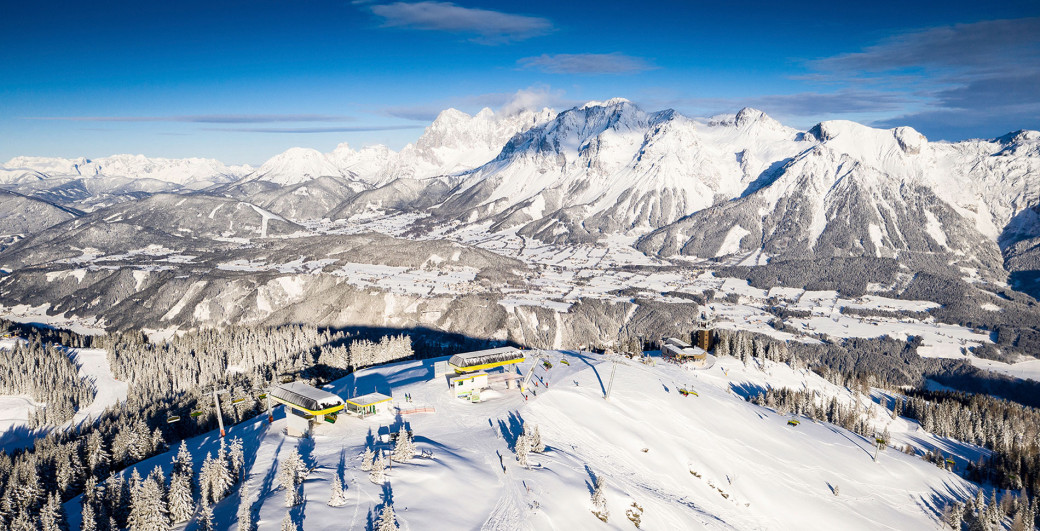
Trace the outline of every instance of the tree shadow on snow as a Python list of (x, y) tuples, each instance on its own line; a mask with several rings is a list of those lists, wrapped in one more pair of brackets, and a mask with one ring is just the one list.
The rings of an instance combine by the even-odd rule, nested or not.
[(748, 400), (766, 392), (767, 388), (760, 385), (748, 382), (742, 382), (740, 383), (730, 382), (730, 389), (737, 395), (741, 397), (745, 400)]
[(297, 449), (304, 463), (310, 468), (314, 466), (314, 460), (312, 454), (315, 447), (315, 443), (312, 437), (300, 438)]
[(341, 448), (340, 453), (339, 459), (335, 475), (335, 480), (340, 482), (340, 483), (346, 491), (349, 487), (349, 483), (344, 485), (343, 478), (345, 477), (346, 467), (346, 448)]
[(277, 476), (277, 472), (279, 460), (278, 457), (284, 444), (284, 440), (282, 440), (275, 449), (274, 454), (274, 459), (272, 459), (271, 465), (261, 484), (259, 491), (257, 504), (261, 503), (262, 499), (269, 495), (273, 489), (274, 482)]
[(590, 496), (594, 493), (595, 489), (595, 484), (597, 483), (598, 477), (590, 467), (585, 463), (584, 468), (586, 472), (589, 476), (589, 480), (585, 482), (586, 486), (589, 491)]
[(523, 432), (523, 420), (516, 411), (510, 412), (506, 420), (501, 419), (498, 421), (500, 433), (507, 444), (510, 450), (515, 451), (516, 443), (519, 437)]
[(956, 486), (944, 480), (942, 490), (933, 488), (930, 494), (921, 495), (915, 500), (915, 504), (925, 513), (931, 515), (934, 519), (941, 520), (947, 505), (954, 501), (965, 502), (970, 499), (971, 493), (955, 488)]
[(352, 396), (358, 396), (370, 393), (376, 392), (391, 396), (392, 391), (391, 386), (384, 375), (377, 373), (367, 372), (359, 377), (355, 377), (350, 390)]

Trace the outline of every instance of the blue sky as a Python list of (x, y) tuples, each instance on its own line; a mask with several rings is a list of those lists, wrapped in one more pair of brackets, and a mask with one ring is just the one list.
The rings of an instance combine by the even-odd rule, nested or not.
[(259, 163), (291, 146), (305, 146), (327, 151), (343, 140), (355, 146), (382, 142), (396, 149), (415, 139), (439, 110), (452, 106), (468, 112), (529, 106), (563, 107), (622, 95), (649, 110), (673, 108), (694, 117), (755, 106), (790, 125), (803, 128), (825, 119), (851, 119), (879, 126), (912, 125), (931, 139), (991, 138), (1019, 128), (1040, 129), (1040, 2), (1012, 0), (990, 5), (980, 2), (875, 2), (854, 7), (835, 2), (560, 2), (412, 1), (250, 0), (151, 2), (38, 0), (4, 5), (0, 53), (0, 162), (17, 155), (101, 157), (119, 152), (171, 157), (214, 157), (229, 163)]

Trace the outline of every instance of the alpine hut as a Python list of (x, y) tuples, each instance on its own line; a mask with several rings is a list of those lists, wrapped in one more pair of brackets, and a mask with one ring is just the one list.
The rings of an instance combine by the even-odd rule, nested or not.
[(457, 373), (469, 373), (519, 363), (525, 360), (524, 353), (515, 347), (508, 346), (491, 349), (457, 354), (449, 358), (448, 365)]
[(291, 436), (302, 437), (309, 435), (314, 422), (321, 418), (334, 423), (336, 413), (345, 407), (343, 399), (332, 393), (319, 389), (298, 381), (276, 385), (269, 391), (269, 399), (285, 405), (287, 409), (286, 417), (287, 421), (286, 433)]
[(362, 417), (388, 411), (392, 397), (376, 392), (346, 399), (346, 407), (349, 412)]
[(662, 356), (666, 359), (673, 360), (679, 362), (693, 361), (702, 362), (706, 359), (707, 353), (704, 349), (690, 345), (684, 341), (674, 338), (667, 338), (662, 341), (661, 348)]

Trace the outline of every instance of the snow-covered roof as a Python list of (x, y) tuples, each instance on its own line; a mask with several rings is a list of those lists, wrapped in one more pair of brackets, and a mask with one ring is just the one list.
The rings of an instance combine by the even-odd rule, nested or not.
[(664, 340), (665, 344), (673, 346), (679, 348), (679, 349), (688, 348), (692, 345), (682, 340), (673, 337), (669, 337)]
[(454, 367), (459, 368), (475, 367), (489, 364), (507, 362), (519, 361), (524, 359), (524, 353), (514, 347), (508, 346), (491, 349), (457, 354), (449, 358), (449, 364)]
[(691, 347), (681, 348), (671, 344), (667, 344), (661, 349), (664, 351), (670, 353), (674, 356), (679, 357), (685, 357), (702, 358), (706, 356), (707, 352), (703, 349), (699, 347)]
[(346, 402), (358, 407), (364, 407), (383, 402), (391, 400), (392, 397), (376, 392), (377, 393), (371, 393), (347, 399)]
[(297, 381), (278, 385), (271, 389), (270, 396), (284, 403), (311, 411), (319, 411), (343, 405), (344, 401), (338, 396), (334, 394)]

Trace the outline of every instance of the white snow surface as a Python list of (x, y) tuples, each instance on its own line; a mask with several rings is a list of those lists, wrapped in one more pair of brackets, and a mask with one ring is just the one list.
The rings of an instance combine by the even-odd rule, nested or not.
[(90, 159), (83, 157), (71, 159), (54, 157), (33, 157), (23, 156), (12, 158), (0, 167), (0, 183), (11, 182), (29, 173), (41, 178), (50, 177), (92, 177), (99, 176), (122, 177), (137, 179), (152, 179), (182, 185), (200, 181), (227, 182), (250, 172), (252, 168), (248, 165), (236, 166), (228, 166), (214, 159), (192, 158), (180, 159), (152, 158), (141, 155), (120, 154), (94, 159)]
[[(302, 529), (363, 529), (387, 497), (392, 499), (401, 529), (457, 528), (462, 529), (557, 529), (630, 528), (624, 514), (634, 501), (644, 508), (642, 523), (644, 529), (932, 529), (940, 524), (932, 505), (935, 496), (969, 497), (975, 488), (955, 474), (898, 451), (883, 451), (877, 463), (872, 460), (872, 441), (833, 426), (802, 419), (798, 427), (787, 426), (788, 418), (743, 401), (742, 390), (768, 385), (816, 389), (850, 404), (856, 400), (847, 389), (833, 386), (810, 372), (768, 362), (745, 367), (733, 358), (721, 358), (711, 370), (691, 371), (658, 361), (653, 367), (626, 360), (619, 362), (609, 401), (602, 395), (613, 364), (603, 356), (570, 352), (547, 352), (554, 368), (536, 372), (549, 385), (536, 385), (526, 401), (518, 391), (499, 387), (482, 393), (483, 402), (474, 404), (450, 397), (445, 382), (433, 378), (433, 360), (401, 363), (358, 372), (325, 388), (344, 397), (377, 391), (393, 395), (397, 408), (432, 407), (436, 412), (397, 416), (388, 414), (361, 419), (343, 416), (333, 425), (322, 423), (312, 438), (300, 440), (283, 435), (284, 415), (278, 410), (273, 425), (262, 416), (230, 428), (228, 435), (243, 438), (247, 452), (247, 482), (254, 497), (254, 520), (261, 529), (277, 528), (287, 511), (280, 488), (271, 480), (285, 451), (295, 446), (313, 468), (303, 484), (305, 503), (292, 511)], [(414, 431), (417, 448), (433, 452), (431, 457), (393, 464), (385, 485), (374, 485), (358, 467), (366, 441), (380, 449), (379, 434), (397, 430), (403, 421)], [(938, 445), (961, 465), (980, 454), (980, 449), (929, 435), (908, 419), (893, 420), (883, 411), (884, 396), (860, 397), (879, 425), (892, 431), (893, 440), (919, 446)], [(539, 427), (546, 452), (530, 456), (530, 470), (517, 465), (510, 446), (523, 425)], [(590, 493), (593, 476), (604, 478), (609, 521), (604, 526), (591, 514)], [(234, 529), (238, 499), (236, 493), (214, 506), (217, 529)], [(213, 432), (188, 440), (196, 466), (219, 445)], [(345, 482), (346, 506), (329, 508), (330, 484), (339, 473)], [(142, 474), (160, 464), (168, 474), (174, 450), (135, 465)], [(78, 498), (65, 504), (74, 526), (78, 521)], [(679, 387), (695, 390), (699, 396), (682, 397)]]

